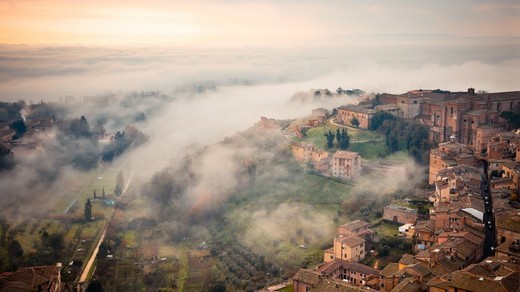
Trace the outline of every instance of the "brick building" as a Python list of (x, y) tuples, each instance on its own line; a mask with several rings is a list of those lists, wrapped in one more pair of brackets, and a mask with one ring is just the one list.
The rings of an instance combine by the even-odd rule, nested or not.
[(330, 262), (338, 259), (354, 261), (359, 261), (365, 257), (365, 238), (368, 237), (374, 233), (369, 227), (369, 223), (360, 220), (357, 220), (338, 226), (338, 230), (333, 242), (333, 247), (324, 251), (324, 262)]
[(454, 136), (456, 141), (467, 145), (478, 152), (490, 134), (484, 125), (499, 124), (504, 124), (504, 120), (499, 117), (501, 112), (506, 111), (518, 112), (520, 108), (520, 91), (477, 94), (473, 88), (469, 88), (467, 92), (446, 92), (427, 90), (420, 90), (412, 91), (399, 95), (383, 94), (378, 96), (378, 101), (382, 104), (394, 104), (400, 107), (403, 118), (415, 120), (426, 125), (430, 128), (430, 139), (435, 142), (447, 141), (450, 136)]
[(354, 118), (357, 119), (359, 123), (358, 127), (362, 129), (369, 129), (371, 119), (376, 112), (376, 110), (362, 105), (346, 105), (338, 108), (337, 121), (338, 123), (349, 126), (353, 126), (352, 122)]
[(429, 183), (432, 184), (437, 180), (437, 175), (441, 169), (445, 169), (452, 168), (458, 165), (462, 164), (471, 166), (476, 164), (476, 159), (473, 155), (473, 153), (466, 145), (459, 143), (455, 142), (455, 138), (456, 137), (452, 136), (449, 142), (441, 143), (440, 142), (439, 147), (430, 151), (429, 176)]
[(404, 224), (409, 223), (414, 224), (418, 218), (417, 210), (405, 207), (394, 205), (391, 205), (384, 207), (383, 219), (389, 221), (396, 222)]
[(338, 150), (332, 157), (331, 162), (332, 176), (343, 179), (351, 179), (357, 176), (361, 173), (361, 158), (359, 154), (355, 152), (345, 151)]
[[(367, 287), (375, 289), (379, 287), (379, 271), (368, 266), (361, 264), (343, 260), (337, 259), (336, 260), (323, 264), (313, 270), (309, 269), (300, 269), (292, 279), (293, 283), (293, 291), (303, 292), (314, 291), (363, 291), (362, 288)], [(333, 283), (329, 286), (325, 285), (327, 283)]]
[(354, 235), (350, 236), (337, 235), (334, 239), (334, 246), (324, 252), (324, 261), (329, 262), (338, 259), (353, 261), (357, 262), (365, 257), (365, 241), (364, 239)]

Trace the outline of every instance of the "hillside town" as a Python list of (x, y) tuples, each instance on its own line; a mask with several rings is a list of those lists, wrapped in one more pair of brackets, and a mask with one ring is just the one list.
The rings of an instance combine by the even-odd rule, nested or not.
[[(369, 129), (376, 112), (384, 111), (396, 117), (429, 126), (429, 141), (439, 145), (429, 152), (428, 184), (433, 188), (422, 196), (432, 203), (427, 216), (419, 216), (416, 209), (406, 206), (407, 201), (389, 205), (384, 208), (383, 220), (400, 224), (398, 236), (412, 243), (412, 254), (404, 253), (398, 262), (392, 262), (383, 267), (371, 267), (358, 262), (373, 251), (366, 248), (377, 239), (368, 222), (358, 220), (339, 225), (336, 236), (332, 239), (333, 247), (324, 251), (324, 263), (312, 268), (298, 270), (292, 280), (295, 291), (517, 291), (520, 287), (520, 217), (518, 196), (520, 189), (520, 133), (509, 120), (504, 119), (504, 112), (518, 112), (520, 108), (520, 92), (486, 93), (477, 93), (472, 87), (466, 92), (454, 93), (437, 90), (414, 90), (400, 95), (384, 94), (376, 95), (377, 105), (349, 105), (338, 107), (336, 121), (343, 125)], [(310, 145), (293, 145), (293, 154), (296, 159), (317, 163), (328, 158)], [(336, 163), (329, 159), (330, 169), (324, 170), (336, 177)], [(339, 151), (332, 157), (358, 157), (355, 153), (346, 154)], [(357, 168), (350, 159), (345, 162), (351, 170)], [(351, 176), (338, 176), (347, 180)]]
[[(355, 105), (346, 105), (330, 110), (322, 108), (313, 109), (311, 116), (302, 120), (284, 121), (262, 118), (256, 127), (279, 131), (288, 142), (285, 149), (306, 172), (321, 178), (350, 186), (375, 168), (370, 162), (351, 146), (356, 144), (381, 142), (381, 136), (375, 136), (376, 124), (385, 124), (381, 119), (392, 119), (426, 127), (427, 131), (424, 144), (433, 145), (428, 151), (428, 170), (424, 188), (412, 198), (393, 201), (373, 213), (380, 213), (374, 221), (363, 218), (346, 222), (336, 222), (336, 230), (320, 257), (321, 263), (300, 269), (282, 284), (266, 286), (264, 290), (275, 291), (291, 288), (296, 291), (517, 291), (520, 287), (520, 132), (517, 114), (520, 110), (520, 92), (486, 93), (470, 88), (465, 92), (450, 92), (439, 90), (413, 90), (400, 95), (378, 94)], [(70, 122), (59, 121), (48, 115), (38, 116), (37, 105), (31, 105), (32, 110), (21, 115), (23, 123), (4, 123), (1, 128), (2, 144), (9, 151), (9, 155), (21, 155), (33, 151), (42, 151), (45, 136), (55, 135), (54, 129), (59, 127), (81, 137), (87, 122), (85, 116)], [(62, 280), (63, 263), (45, 266), (21, 267), (16, 271), (0, 273), (0, 291), (62, 291), (85, 288), (89, 281), (74, 279)], [(115, 213), (125, 213), (124, 209), (114, 211), (113, 206), (126, 205), (129, 201), (121, 202), (121, 183), (117, 183), (109, 205), (105, 199), (105, 188), (97, 189), (103, 199), (98, 199), (94, 188), (92, 199), (86, 194), (85, 222), (93, 220), (92, 205), (107, 207), (107, 217), (113, 217), (106, 224), (111, 225)], [(395, 231), (395, 239), (412, 247), (404, 252), (398, 247), (383, 247), (400, 255), (400, 260), (386, 263), (381, 247), (382, 237), (374, 228), (386, 221)], [(112, 151), (111, 144), (118, 146), (125, 132), (108, 134), (101, 128), (89, 130), (85, 137), (94, 139), (104, 147), (100, 159), (107, 163), (105, 149)], [(77, 260), (85, 277), (90, 272), (81, 261), (96, 258), (95, 254), (77, 256), (85, 243), (93, 249), (95, 239), (100, 242), (100, 229), (87, 241), (74, 238), (75, 256), (67, 268), (74, 267)], [(190, 264), (209, 270), (210, 244), (205, 242), (197, 247), (204, 256), (189, 256)], [(290, 243), (302, 250), (307, 249), (307, 240), (300, 242), (294, 238)], [(249, 175), (255, 171), (256, 161), (247, 161)], [(162, 264), (168, 265), (179, 260), (170, 258), (161, 257)], [(155, 252), (152, 258), (141, 261), (156, 263), (158, 257)], [(104, 255), (110, 265), (115, 253)], [(384, 165), (379, 167), (391, 172), (394, 165)], [(268, 284), (273, 284), (267, 272), (263, 279)], [(354, 131), (364, 131), (356, 137), (350, 135)], [(173, 279), (172, 289), (177, 287), (178, 279)], [(126, 263), (133, 267), (135, 263), (133, 258)], [(343, 95), (343, 89), (339, 88), (336, 95)], [(306, 238), (304, 231), (300, 229), (299, 235)], [(312, 140), (309, 136), (314, 130), (316, 135)], [(127, 245), (127, 251), (135, 248)], [(384, 140), (389, 144), (387, 135)]]

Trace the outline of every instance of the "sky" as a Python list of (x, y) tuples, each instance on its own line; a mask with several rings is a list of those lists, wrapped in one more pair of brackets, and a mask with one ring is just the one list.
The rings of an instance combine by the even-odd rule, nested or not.
[[(153, 115), (147, 117), (146, 123), (137, 126), (149, 137), (147, 143), (120, 158), (119, 162), (150, 176), (190, 150), (214, 143), (250, 127), (263, 116), (281, 119), (300, 118), (310, 114), (313, 108), (324, 107), (328, 109), (357, 101), (352, 99), (302, 104), (289, 101), (296, 92), (312, 93), (314, 89), (358, 88), (370, 93), (387, 92), (400, 94), (412, 89), (441, 89), (464, 92), (468, 87), (492, 92), (520, 90), (520, 3), (516, 1), (447, 0), (425, 1), (280, 0), (250, 1), (228, 0), (184, 1), (38, 0), (0, 1), (0, 101), (26, 100), (30, 103), (42, 101), (59, 101), (71, 95), (79, 104), (74, 104), (73, 117), (85, 116), (92, 121), (100, 112), (117, 114), (122, 109), (90, 107), (84, 100), (105, 96), (118, 104), (114, 96), (123, 96), (129, 92), (158, 91), (175, 99)], [(0, 189), (20, 190), (24, 185), (29, 195), (40, 193), (31, 186), (37, 176), (33, 165), (59, 165), (39, 162), (53, 159), (32, 160), (30, 156), (17, 170), (17, 175), (0, 177)], [(114, 126), (110, 131), (124, 130)]]
[(153, 0), (149, 1), (119, 1), (21, 0), (0, 1), (0, 44), (89, 45), (142, 45), (243, 44), (256, 44), (324, 42), (337, 42), (346, 37), (367, 37), (365, 41), (378, 42), (387, 38), (404, 37), (419, 42), (459, 39), (486, 38), (512, 41), (520, 37), (520, 2), (511, 0), (497, 1), (465, 0), (457, 1), (410, 1), (406, 0), (388, 1), (367, 1), (339, 0), (317, 1), (268, 1), (245, 0), (179, 1)]
[(436, 88), (458, 91), (471, 87), (489, 91), (509, 91), (518, 89), (520, 69), (520, 2), (511, 0), (495, 1), (468, 0), (452, 1), (371, 1), (335, 0), (316, 1), (294, 0), (225, 0), (177, 1), (155, 0), (146, 1), (92, 0), (0, 0), (0, 100), (58, 100), (63, 96), (81, 97), (114, 92), (157, 90), (170, 95), (198, 86), (271, 85), (292, 85), (280, 93), (274, 86), (272, 94), (289, 98), (294, 91), (316, 88), (360, 88), (368, 92), (382, 92), (401, 93), (411, 89)]

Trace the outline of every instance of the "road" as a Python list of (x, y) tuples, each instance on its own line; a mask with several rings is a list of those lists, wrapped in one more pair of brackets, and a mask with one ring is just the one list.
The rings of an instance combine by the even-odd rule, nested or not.
[[(99, 251), (100, 244), (102, 243), (105, 237), (106, 233), (106, 231), (109, 221), (104, 225), (102, 232), (101, 236), (100, 236), (93, 253), (91, 255), (79, 279), (79, 282), (85, 282), (87, 279), (89, 272), (90, 271)], [(125, 194), (133, 178), (134, 172), (132, 171), (128, 180), (122, 192), (121, 197)], [(115, 210), (113, 210), (112, 215), (114, 211)]]

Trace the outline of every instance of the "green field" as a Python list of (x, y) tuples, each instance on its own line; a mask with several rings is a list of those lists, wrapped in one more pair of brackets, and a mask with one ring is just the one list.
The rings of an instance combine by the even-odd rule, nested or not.
[[(25, 260), (37, 260), (36, 264), (53, 264), (57, 261), (66, 262), (73, 260), (79, 260), (84, 262), (93, 251), (95, 242), (112, 213), (113, 207), (105, 206), (99, 201), (93, 201), (92, 213), (96, 220), (87, 223), (83, 222), (84, 212), (84, 205), (87, 199), (92, 199), (94, 189), (98, 198), (102, 198), (102, 190), (105, 189), (106, 198), (113, 198), (113, 192), (116, 183), (117, 169), (100, 167), (87, 172), (72, 171), (63, 175), (59, 183), (40, 194), (48, 198), (46, 206), (43, 206), (45, 211), (31, 219), (21, 218), (13, 218), (6, 221), (9, 225), (7, 240), (14, 239), (19, 242), (24, 252), (23, 256)], [(62, 246), (53, 254), (45, 238), (50, 235), (62, 238)], [(32, 207), (27, 204), (27, 208)]]
[(377, 232), (377, 234), (384, 236), (391, 237), (395, 237), (395, 235), (399, 233), (398, 229), (401, 224), (397, 224), (389, 222), (382, 220), (379, 221), (379, 222), (372, 226), (371, 225), (371, 229)]
[[(357, 152), (360, 154), (363, 159), (376, 159), (387, 156), (389, 154), (384, 142), (384, 137), (376, 132), (349, 127), (341, 127), (346, 128), (350, 138), (350, 145), (347, 150)], [(325, 135), (329, 130), (335, 134), (339, 127), (331, 124), (327, 124), (312, 128), (307, 131), (304, 138), (298, 141), (305, 141), (311, 143), (319, 149), (325, 150), (333, 154), (337, 149), (337, 140), (334, 140), (334, 148), (328, 149), (326, 146), (327, 141)]]

